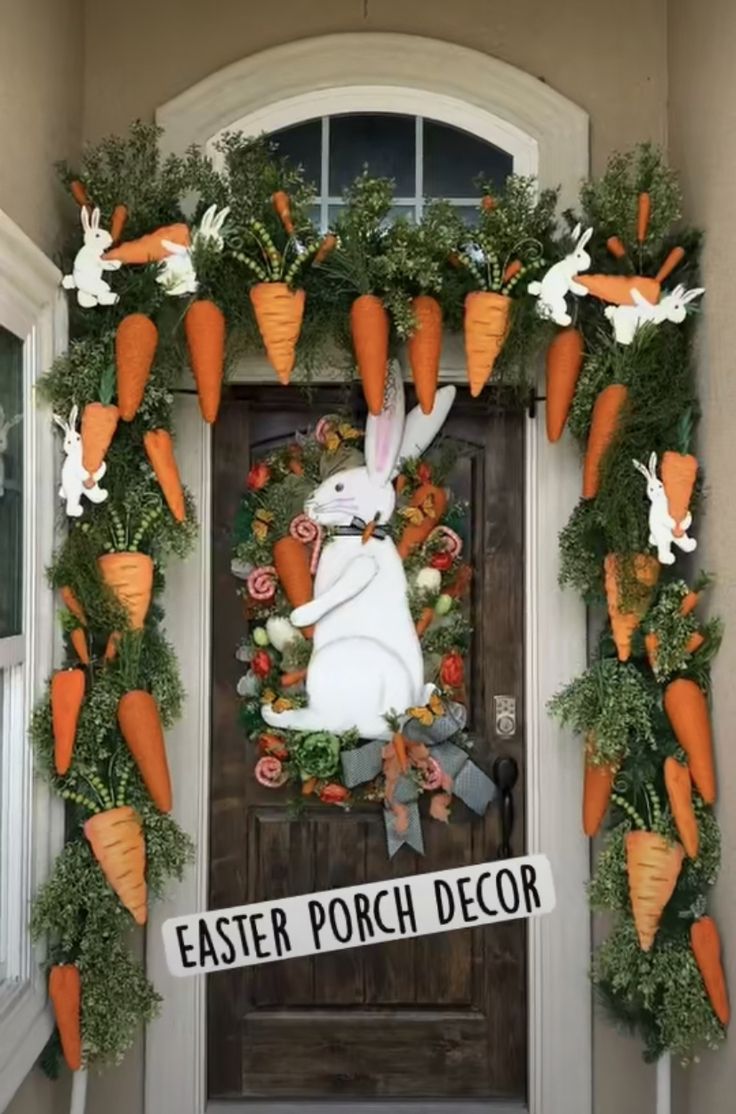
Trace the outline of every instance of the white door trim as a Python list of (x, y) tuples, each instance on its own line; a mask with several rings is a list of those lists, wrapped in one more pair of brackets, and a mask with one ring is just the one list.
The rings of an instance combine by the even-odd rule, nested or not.
[[(589, 1114), (592, 1104), (592, 1010), (588, 976), (590, 925), (585, 893), (589, 862), (588, 845), (580, 830), (579, 807), (582, 775), (579, 750), (546, 714), (547, 699), (586, 663), (585, 611), (577, 597), (558, 588), (558, 534), (579, 496), (579, 461), (568, 438), (552, 447), (545, 441), (543, 408), (528, 424), (525, 476), (526, 520), (526, 633), (527, 843), (529, 851), (545, 852), (552, 861), (558, 896), (558, 911), (529, 924), (529, 1114)], [(516, 171), (537, 174), (543, 185), (560, 185), (564, 205), (572, 202), (588, 166), (587, 114), (540, 81), (476, 51), (413, 36), (364, 33), (328, 36), (289, 44), (244, 60), (212, 76), (162, 107), (157, 114), (168, 150), (183, 150), (190, 142), (209, 143), (220, 130), (237, 127), (252, 132), (355, 106), (357, 90), (396, 112), (415, 112), (419, 89), (423, 115), (448, 121), (513, 150)], [(160, 928), (167, 917), (206, 909), (209, 775), (211, 438), (191, 395), (181, 394), (176, 406), (181, 470), (200, 510), (201, 532), (195, 553), (169, 573), (166, 596), (168, 631), (179, 653), (188, 698), (183, 719), (168, 737), (177, 818), (198, 842), (196, 864), (168, 900), (153, 907), (148, 936), (147, 962), (150, 976), (165, 999), (162, 1015), (146, 1032), (145, 1114), (213, 1114), (218, 1106), (206, 1104), (205, 988), (202, 980), (175, 980), (166, 971)], [(238, 375), (252, 383), (268, 373), (255, 361)], [(457, 378), (461, 368), (445, 365), (442, 378)]]

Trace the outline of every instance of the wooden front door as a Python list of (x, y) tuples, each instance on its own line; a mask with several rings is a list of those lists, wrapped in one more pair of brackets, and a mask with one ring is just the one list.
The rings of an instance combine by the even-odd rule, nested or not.
[[(524, 922), (518, 921), (214, 974), (208, 978), (208, 1092), (211, 1099), (340, 1100), (341, 1109), (351, 1100), (488, 1100), (524, 1101), (526, 1095), (527, 1049), (526, 939)], [(258, 786), (252, 775), (256, 752), (239, 727), (236, 683), (242, 668), (234, 656), (245, 622), (230, 569), (231, 528), (250, 463), (336, 407), (335, 391), (315, 388), (310, 402), (295, 388), (255, 388), (233, 392), (224, 402), (214, 435), (213, 602), (213, 709), (209, 908), (214, 909), (495, 859), (500, 843), (500, 815), (493, 805), (482, 820), (455, 800), (450, 825), (424, 820), (425, 856), (418, 856), (405, 847), (389, 862), (381, 811), (370, 805), (347, 812), (317, 803), (295, 822), (273, 792)], [(450, 485), (469, 504), (474, 582), (471, 607), (474, 630), (470, 664), (469, 709), (477, 761), (490, 773), (496, 756), (512, 755), (518, 763), (512, 854), (524, 852), (523, 619), (523, 420), (521, 414), (470, 399), (460, 391), (444, 432), (465, 445)], [(516, 698), (517, 730), (510, 738), (495, 735), (494, 694)], [(356, 422), (364, 419), (358, 395), (353, 395)]]

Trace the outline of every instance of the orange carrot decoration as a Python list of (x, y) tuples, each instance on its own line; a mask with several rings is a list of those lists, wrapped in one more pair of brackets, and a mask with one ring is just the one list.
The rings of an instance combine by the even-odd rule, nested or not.
[(152, 320), (143, 313), (134, 313), (126, 316), (117, 327), (115, 339), (117, 380), (117, 392), (120, 417), (127, 422), (132, 421), (136, 414), (141, 403), (155, 355), (158, 342), (158, 331)]
[[(659, 579), (660, 565), (656, 558), (646, 554), (635, 554), (629, 559), (624, 559), (615, 554), (608, 554), (604, 561), (606, 595), (613, 636), (619, 660), (624, 662), (630, 659), (632, 637), (647, 609), (651, 598), (651, 591)], [(632, 609), (623, 610), (621, 606), (620, 591), (623, 576), (629, 569), (641, 591), (636, 590), (636, 597)]]
[(694, 591), (689, 591), (683, 599), (681, 604), (680, 611), (683, 616), (689, 615), (696, 607), (699, 601), (699, 593)]
[(688, 678), (680, 677), (669, 683), (664, 691), (664, 708), (678, 742), (687, 755), (689, 769), (693, 780), (705, 803), (711, 805), (716, 801), (716, 781), (710, 720), (705, 694), (696, 682)]
[(727, 1026), (730, 1020), (730, 1005), (721, 958), (721, 941), (715, 921), (710, 916), (703, 916), (692, 924), (690, 932), (691, 948), (713, 1010), (722, 1025)]
[(688, 857), (692, 859), (697, 858), (699, 846), (699, 830), (692, 802), (692, 784), (689, 769), (672, 757), (667, 757), (664, 764), (664, 778), (670, 806), (680, 840)]
[(600, 465), (617, 431), (621, 413), (628, 398), (628, 389), (620, 384), (612, 384), (602, 390), (596, 399), (593, 409), (584, 464), (582, 495), (584, 499), (591, 499), (597, 495), (600, 479)]
[(648, 952), (653, 945), (663, 911), (671, 897), (679, 877), (684, 854), (682, 846), (678, 843), (669, 843), (660, 833), (636, 830), (628, 832), (625, 838), (627, 872), (634, 920), (640, 945), (643, 951)]
[(91, 207), (91, 201), (84, 185), (81, 181), (74, 179), (70, 185), (70, 191), (73, 198), (80, 207)]
[(139, 925), (145, 924), (147, 919), (147, 888), (145, 878), (145, 847), (139, 816), (130, 806), (118, 806), (93, 815), (84, 823), (84, 832), (108, 883)]
[(503, 347), (509, 331), (511, 300), (507, 295), (488, 291), (473, 291), (468, 293), (465, 300), (464, 333), (467, 372), (471, 396), (477, 397), (491, 376), (495, 362)]
[(424, 607), (420, 616), (415, 625), (417, 637), (421, 640), (421, 639), (431, 624), (435, 614), (434, 608), (429, 606)]
[(674, 247), (668, 254), (655, 277), (657, 282), (662, 283), (675, 269), (684, 258), (686, 253), (682, 247)]
[(575, 282), (584, 286), (595, 297), (605, 302), (616, 305), (635, 305), (631, 292), (634, 288), (648, 301), (655, 304), (659, 301), (661, 289), (660, 284), (656, 279), (644, 276), (629, 276), (598, 274), (580, 274), (575, 276)]
[(521, 260), (515, 259), (508, 264), (503, 274), (502, 283), (505, 284), (518, 275), (522, 268)]
[(272, 203), (275, 211), (285, 230), (290, 237), (294, 234), (294, 227), (291, 212), (289, 195), (284, 191), (278, 191), (273, 193), (272, 198)]
[(350, 315), (351, 330), (357, 365), (368, 409), (372, 415), (377, 415), (382, 411), (388, 364), (389, 321), (388, 313), (381, 299), (373, 294), (363, 294), (353, 302)]
[(611, 255), (618, 259), (623, 259), (626, 255), (626, 250), (622, 242), (618, 236), (610, 236), (606, 242), (607, 248)]
[(257, 322), (269, 361), (276, 372), (280, 382), (285, 385), (289, 383), (296, 359), (296, 346), (299, 338), (304, 312), (306, 296), (303, 289), (293, 290), (284, 282), (263, 282), (251, 287), (250, 296)]
[[(313, 588), (308, 551), (302, 542), (288, 535), (275, 542), (273, 549), (273, 560), (279, 580), (292, 607), (296, 608), (310, 601), (313, 597)], [(303, 628), (303, 633), (310, 638), (313, 628)]]
[(392, 737), (392, 741), (395, 753), (401, 772), (404, 773), (407, 771), (409, 764), (407, 752), (406, 741), (403, 735), (399, 732), (395, 732)]
[(105, 253), (104, 259), (110, 261), (116, 260), (129, 265), (144, 265), (153, 262), (161, 262), (170, 255), (170, 250), (163, 245), (164, 240), (185, 247), (190, 247), (190, 235), (188, 225), (181, 223), (160, 227), (160, 228), (138, 239), (122, 243)]
[(562, 435), (567, 419), (583, 361), (583, 339), (581, 331), (573, 327), (567, 327), (558, 332), (549, 345), (546, 356), (546, 427), (548, 440), (553, 443), (558, 441)]
[(416, 490), (404, 512), (406, 522), (397, 545), (397, 550), (402, 560), (406, 559), (413, 549), (424, 542), (432, 531), (440, 522), (447, 508), (447, 495), (443, 488), (430, 483), (424, 483)]
[(51, 705), (55, 768), (60, 777), (66, 775), (71, 764), (76, 737), (78, 721), (84, 698), (85, 688), (85, 673), (80, 669), (75, 668), (54, 672), (51, 683)]
[(57, 964), (50, 967), (48, 989), (65, 1061), (71, 1071), (77, 1071), (82, 1067), (81, 1014), (81, 977), (78, 967), (73, 964)]
[(200, 409), (203, 419), (210, 424), (216, 421), (220, 405), (225, 355), (226, 321), (222, 310), (210, 300), (200, 299), (191, 304), (184, 317), (184, 326), (192, 371), (197, 387)]
[(84, 469), (91, 474), (96, 473), (101, 466), (114, 436), (120, 415), (118, 407), (114, 405), (106, 405), (100, 402), (87, 403), (83, 411), (81, 421), (82, 459)]
[(145, 432), (143, 440), (145, 450), (172, 515), (179, 522), (184, 522), (186, 515), (184, 495), (174, 451), (171, 435), (164, 428)]
[(282, 674), (280, 679), (281, 683), (281, 686), (285, 688), (292, 687), (303, 682), (306, 679), (307, 669), (299, 669), (291, 672)]
[(117, 244), (121, 237), (127, 220), (128, 212), (127, 208), (124, 204), (120, 204), (114, 207), (111, 219), (110, 232), (113, 244)]
[(433, 409), (439, 374), (439, 370), (442, 344), (442, 310), (436, 299), (428, 295), (419, 295), (412, 300), (412, 308), (416, 322), (416, 329), (409, 338), (407, 345), (408, 356), (418, 400), (423, 413), (429, 414)]
[(162, 727), (156, 701), (150, 693), (140, 690), (133, 690), (124, 694), (119, 701), (117, 715), (121, 732), (139, 770), (144, 783), (156, 807), (167, 814), (172, 808), (172, 797), (170, 776)]
[(325, 260), (334, 250), (337, 244), (337, 237), (332, 233), (328, 233), (324, 237), (314, 257), (312, 265), (317, 266), (321, 265)]
[(86, 666), (90, 666), (90, 657), (87, 639), (84, 629), (81, 627), (76, 627), (69, 633), (70, 641), (80, 661)]
[(598, 833), (609, 806), (615, 778), (618, 770), (615, 764), (595, 762), (596, 747), (594, 735), (590, 733), (586, 739), (584, 766), (583, 814), (583, 830), (588, 838), (594, 838)]
[(698, 460), (692, 455), (670, 451), (666, 451), (662, 457), (660, 474), (667, 498), (669, 514), (677, 523), (673, 531), (675, 537), (681, 537), (685, 531), (680, 524), (686, 519), (698, 471)]
[(59, 589), (59, 593), (64, 604), (67, 608), (83, 626), (87, 624), (86, 614), (73, 591), (69, 586), (63, 586)]
[(647, 235), (649, 223), (651, 207), (651, 201), (649, 193), (643, 192), (639, 194), (637, 205), (637, 240), (641, 245), (645, 240)]
[[(108, 553), (98, 558), (98, 565), (103, 581), (110, 589), (117, 600), (126, 610), (131, 628), (136, 631), (142, 629), (151, 601), (153, 578), (153, 560), (148, 556), (137, 552)], [(110, 635), (104, 658), (109, 661), (115, 656), (119, 632), (114, 632)]]

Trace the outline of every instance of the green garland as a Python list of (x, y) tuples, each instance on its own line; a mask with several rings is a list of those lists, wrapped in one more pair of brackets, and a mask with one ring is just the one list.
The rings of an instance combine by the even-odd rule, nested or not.
[[(127, 314), (142, 313), (154, 320), (160, 341), (135, 420), (119, 423), (106, 457), (108, 499), (73, 521), (49, 573), (54, 588), (71, 590), (84, 612), (61, 611), (66, 665), (79, 666), (80, 622), (89, 650), (85, 692), (70, 769), (57, 775), (49, 694), (39, 702), (31, 726), (39, 767), (68, 806), (67, 843), (33, 905), (33, 936), (48, 940), (47, 963), (76, 963), (82, 983), (81, 1027), (86, 1063), (120, 1060), (140, 1024), (154, 1016), (160, 1000), (128, 946), (133, 920), (106, 882), (84, 833), (85, 821), (109, 802), (128, 805), (139, 815), (145, 844), (147, 889), (154, 898), (182, 873), (193, 852), (189, 838), (151, 801), (117, 725), (117, 702), (134, 687), (152, 694), (166, 729), (180, 713), (182, 692), (176, 660), (163, 632), (160, 599), (167, 561), (187, 554), (196, 534), (195, 510), (187, 492), (185, 521), (172, 517), (145, 454), (143, 436), (152, 429), (172, 430), (173, 393), (188, 358), (182, 322), (189, 298), (167, 294), (156, 263), (107, 273), (118, 304), (84, 310), (70, 297), (71, 345), (41, 383), (41, 396), (59, 414), (114, 397), (116, 328)], [(411, 299), (425, 292), (439, 298), (447, 328), (460, 328), (464, 295), (476, 289), (505, 293), (511, 304), (510, 331), (494, 369), (494, 383), (528, 390), (536, 356), (555, 332), (527, 291), (527, 279), (569, 251), (569, 235), (554, 232), (555, 195), (522, 178), (478, 185), (483, 197), (475, 227), (469, 230), (445, 202), (429, 203), (421, 225), (390, 221), (392, 184), (362, 176), (350, 189), (335, 232), (323, 238), (308, 219), (311, 188), (267, 140), (228, 134), (222, 142), (218, 167), (198, 149), (162, 158), (157, 128), (137, 122), (124, 138), (109, 138), (85, 150), (79, 171), (60, 167), (64, 183), (81, 182), (107, 229), (117, 207), (126, 206), (125, 241), (176, 222), (198, 226), (208, 207), (229, 208), (222, 245), (195, 241), (192, 252), (201, 297), (214, 301), (227, 317), (227, 367), (262, 344), (247, 292), (266, 274), (306, 291), (306, 309), (297, 351), (297, 376), (302, 382), (341, 353), (347, 382), (354, 374), (348, 324), (350, 303), (361, 291), (379, 294), (391, 315), (393, 352), (414, 327)], [(662, 758), (680, 753), (662, 708), (662, 686), (673, 676), (689, 675), (706, 689), (720, 628), (679, 612), (687, 586), (679, 579), (663, 577), (633, 642), (630, 662), (618, 663), (608, 629), (601, 636), (598, 660), (555, 701), (554, 709), (581, 732), (597, 734), (600, 759), (618, 764), (611, 833), (591, 884), (591, 902), (614, 914), (614, 929), (595, 959), (594, 979), (617, 1017), (641, 1031), (651, 1057), (669, 1049), (686, 1058), (700, 1044), (715, 1045), (722, 1036), (689, 949), (688, 926), (702, 911), (718, 866), (718, 832), (710, 810), (696, 797), (702, 852), (684, 868), (651, 953), (638, 949), (626, 883), (623, 838), (633, 811), (654, 791), (665, 830), (674, 835), (662, 782)], [(595, 397), (610, 382), (626, 383), (630, 399), (617, 436), (605, 456), (598, 498), (580, 504), (561, 537), (562, 579), (596, 605), (604, 601), (603, 559), (609, 551), (625, 557), (648, 548), (646, 498), (630, 462), (669, 449), (688, 452), (697, 415), (690, 323), (642, 329), (629, 349), (614, 344), (598, 303), (590, 297), (576, 301), (577, 324), (585, 337), (585, 359), (568, 422), (572, 433), (584, 447)], [(582, 187), (583, 215), (597, 230), (590, 246), (593, 270), (653, 274), (676, 241), (688, 250), (671, 281), (693, 282), (697, 265), (697, 234), (667, 232), (680, 213), (677, 185), (655, 150), (645, 146), (631, 155), (615, 156), (602, 180)], [(320, 478), (325, 448), (309, 438), (300, 445), (300, 473), (288, 449), (267, 463), (277, 483), (243, 501), (236, 526), (238, 560), (270, 565), (270, 541), (252, 529), (257, 520), (273, 532), (286, 529), (303, 502), (304, 482)], [(149, 556), (154, 564), (153, 600), (142, 630), (131, 630), (126, 613), (99, 577), (98, 557), (127, 547)], [(413, 612), (432, 605), (441, 619), (427, 630), (422, 647), (435, 668), (446, 654), (465, 652), (470, 634), (466, 614), (454, 604), (443, 617), (444, 579), (436, 600), (412, 593)], [(306, 775), (324, 788), (335, 777), (336, 743), (323, 735), (291, 741), (288, 774), (298, 786)], [(635, 238), (637, 196), (642, 189), (653, 199), (649, 234), (641, 246)], [(296, 643), (273, 660), (274, 672), (302, 669), (307, 657)], [(338, 421), (334, 454), (343, 467), (360, 446)], [(260, 732), (260, 700), (245, 698), (243, 718), (247, 733)], [(611, 262), (605, 240), (615, 234), (625, 240), (631, 261)], [(288, 194), (293, 232), (277, 217), (272, 197)], [(654, 672), (646, 655), (645, 634), (658, 637)], [(420, 482), (420, 461), (406, 468), (409, 493)], [(67, 274), (80, 241), (77, 229), (62, 264)], [(121, 632), (114, 658), (107, 654), (111, 632)], [(444, 524), (459, 527), (458, 507), (449, 511)], [(705, 640), (694, 653), (688, 648), (697, 629)], [(413, 560), (431, 563), (432, 542)], [(43, 1058), (48, 1071), (54, 1071), (54, 1044)], [(439, 456), (430, 462), (436, 479), (445, 467)]]

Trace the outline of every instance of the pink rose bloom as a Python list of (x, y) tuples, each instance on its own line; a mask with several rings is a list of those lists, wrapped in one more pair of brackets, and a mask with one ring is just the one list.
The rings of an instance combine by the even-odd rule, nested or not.
[(442, 768), (435, 758), (429, 757), (426, 761), (426, 765), (423, 771), (423, 788), (428, 791), (433, 791), (442, 787), (443, 773)]
[(262, 785), (268, 788), (280, 788), (286, 781), (288, 776), (280, 760), (274, 756), (268, 755), (260, 758), (256, 764), (254, 773), (257, 781)]

